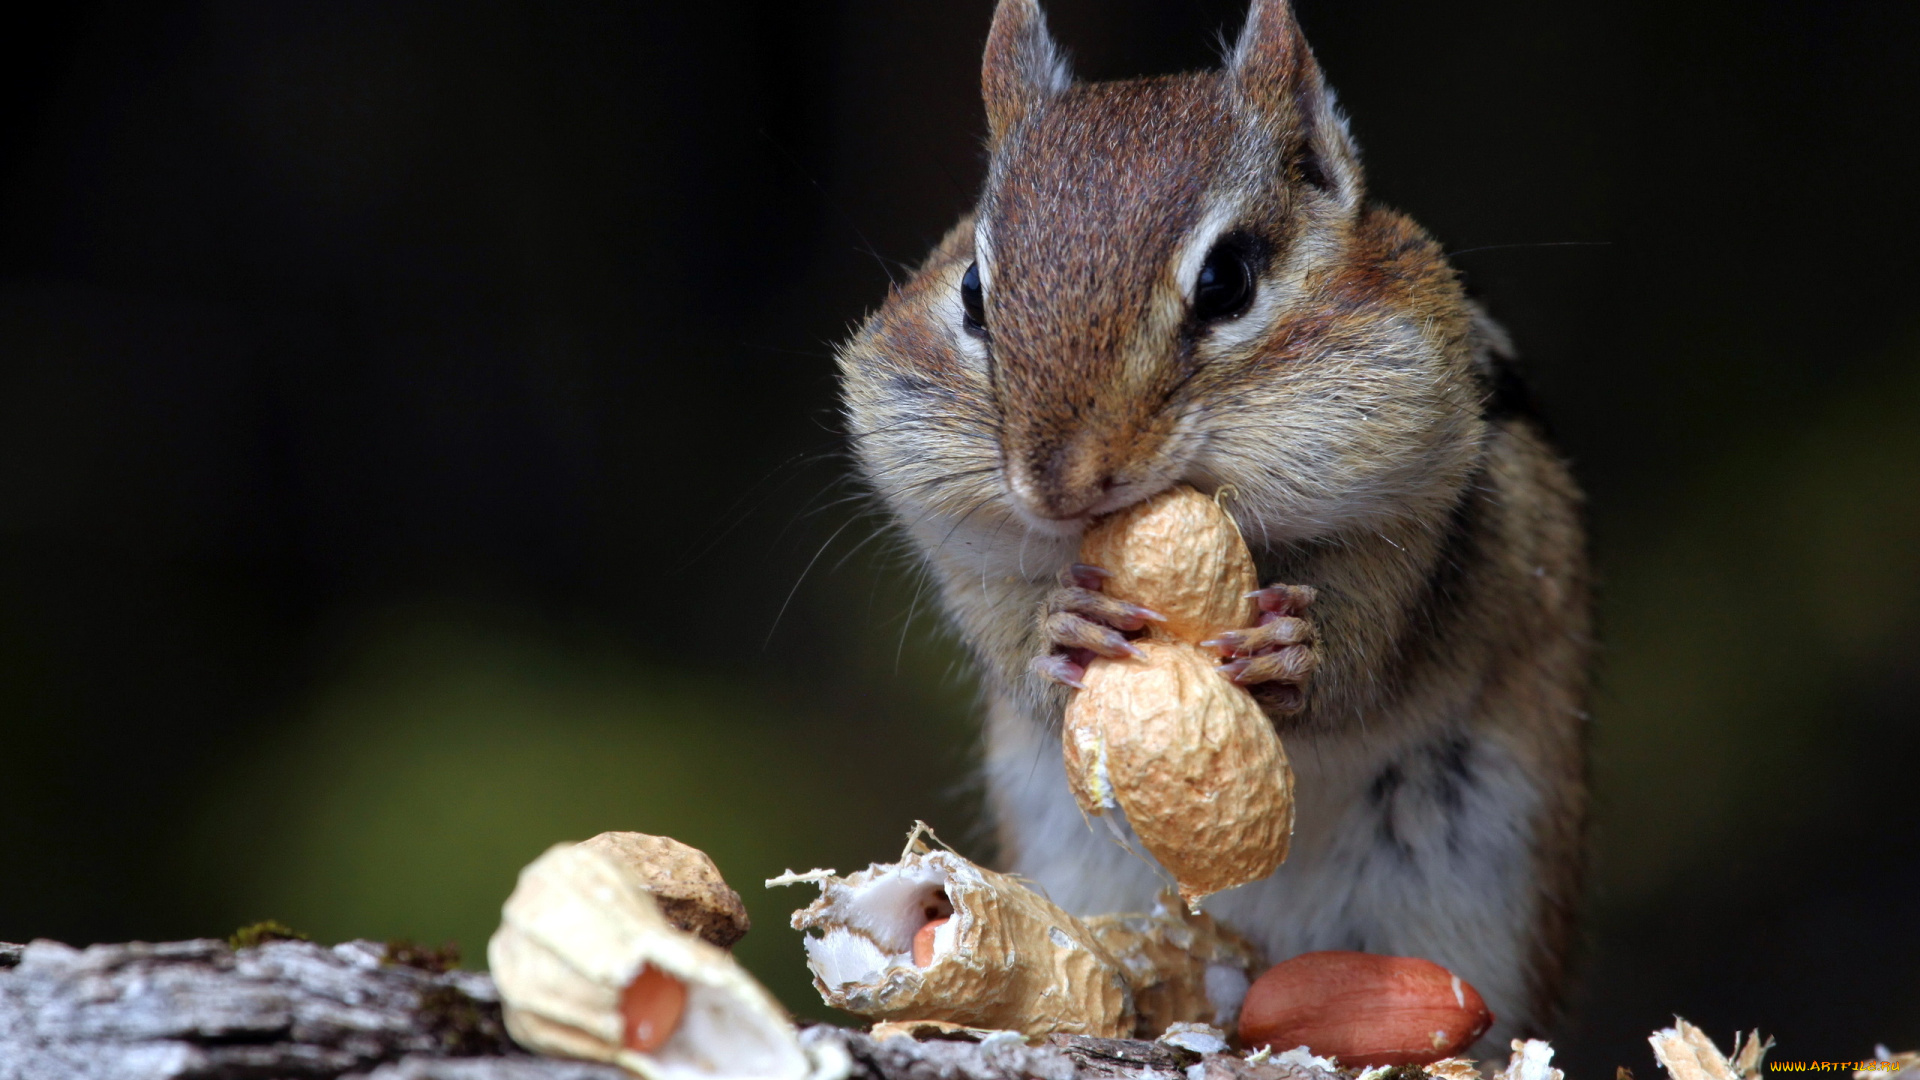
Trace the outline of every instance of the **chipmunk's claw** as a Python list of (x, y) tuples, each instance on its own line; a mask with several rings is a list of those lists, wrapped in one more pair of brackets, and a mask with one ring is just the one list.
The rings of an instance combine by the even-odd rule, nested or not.
[(1219, 671), (1235, 684), (1250, 688), (1271, 713), (1296, 713), (1305, 706), (1305, 686), (1318, 663), (1313, 623), (1299, 615), (1314, 602), (1315, 591), (1311, 586), (1275, 585), (1246, 594), (1257, 601), (1258, 613), (1254, 627), (1220, 632), (1201, 645), (1218, 650), (1224, 660)]
[(1078, 690), (1085, 689), (1084, 679), (1088, 657), (1084, 660), (1077, 660), (1072, 653), (1056, 653), (1035, 658), (1030, 667), (1038, 675)]
[(1062, 584), (1097, 591), (1112, 574), (1100, 567), (1088, 564), (1075, 563), (1069, 565), (1061, 574)]
[(1084, 650), (1096, 655), (1112, 659), (1141, 656), (1140, 651), (1132, 645), (1121, 631), (1071, 612), (1055, 612), (1045, 618), (1043, 629), (1048, 640), (1056, 646)]
[(1256, 626), (1247, 629), (1223, 631), (1211, 639), (1201, 642), (1202, 646), (1217, 649), (1223, 657), (1255, 654), (1267, 650), (1312, 642), (1313, 633), (1311, 624), (1305, 619), (1262, 612)]
[(1297, 614), (1311, 605), (1317, 594), (1313, 586), (1281, 584), (1267, 587), (1247, 593), (1244, 597), (1255, 599), (1261, 612), (1284, 616)]
[(1049, 597), (1047, 608), (1049, 616), (1068, 615), (1125, 632), (1139, 631), (1150, 621), (1164, 622), (1166, 617), (1154, 611), (1098, 592), (1075, 586), (1068, 586), (1057, 590)]
[(1231, 660), (1221, 665), (1220, 671), (1237, 684), (1244, 685), (1275, 681), (1297, 684), (1303, 682), (1310, 676), (1318, 658), (1308, 646), (1296, 645), (1286, 648)]
[(1129, 640), (1128, 635), (1139, 633), (1149, 622), (1166, 621), (1162, 614), (1099, 591), (1110, 573), (1096, 566), (1075, 563), (1064, 568), (1059, 575), (1059, 585), (1048, 598), (1041, 619), (1041, 634), (1051, 649), (1033, 663), (1033, 670), (1044, 677), (1079, 688), (1087, 666), (1096, 656), (1112, 659), (1141, 657), (1142, 653)]

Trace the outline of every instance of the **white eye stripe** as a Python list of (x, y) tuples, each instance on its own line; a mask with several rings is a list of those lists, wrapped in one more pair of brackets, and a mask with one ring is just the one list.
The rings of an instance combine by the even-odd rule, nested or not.
[(983, 296), (991, 285), (991, 246), (983, 223), (975, 226), (975, 262), (978, 268), (979, 279)]

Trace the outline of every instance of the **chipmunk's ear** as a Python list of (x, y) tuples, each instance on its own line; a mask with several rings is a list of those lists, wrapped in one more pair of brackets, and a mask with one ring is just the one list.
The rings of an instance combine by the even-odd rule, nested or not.
[(1278, 141), (1291, 159), (1289, 165), (1307, 183), (1350, 203), (1358, 198), (1360, 179), (1357, 149), (1294, 14), (1290, 0), (1253, 0), (1247, 21), (1228, 63), (1228, 75), (1247, 113)]
[(999, 0), (987, 42), (983, 64), (982, 83), (992, 145), (998, 145), (1008, 131), (1032, 106), (1065, 89), (1073, 81), (1069, 69), (1053, 43), (1037, 0)]

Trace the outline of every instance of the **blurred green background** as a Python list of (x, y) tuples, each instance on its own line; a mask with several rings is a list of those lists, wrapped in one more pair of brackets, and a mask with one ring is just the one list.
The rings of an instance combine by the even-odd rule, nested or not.
[[(51, 5), (0, 43), (0, 512), (0, 940), (211, 936), (271, 916), (323, 937), (457, 939), (475, 965), (517, 869), (551, 842), (618, 827), (671, 834), (712, 852), (756, 919), (740, 955), (800, 1013), (820, 1015), (785, 916), (810, 890), (761, 890), (771, 874), (890, 858), (914, 817), (986, 857), (971, 786), (973, 690), (909, 563), (847, 480), (834, 416), (830, 347), (966, 206), (980, 174), (977, 60), (991, 5), (860, 0), (751, 4), (416, 2), (261, 5), (209, 1)], [(1452, 248), (1470, 285), (1512, 329), (1590, 496), (1604, 641), (1595, 725), (1596, 867), (1574, 1009), (1556, 1044), (1573, 1076), (1653, 1067), (1643, 1037), (1678, 1012), (1720, 1037), (1759, 1024), (1789, 1059), (1849, 1059), (1920, 1042), (1920, 580), (1920, 228), (1907, 210), (1920, 170), (1920, 6), (1865, 3), (1300, 2), (1304, 22), (1354, 121), (1379, 196), (1413, 212)], [(1088, 77), (1201, 67), (1241, 16), (1238, 0), (1054, 0), (1048, 11)]]

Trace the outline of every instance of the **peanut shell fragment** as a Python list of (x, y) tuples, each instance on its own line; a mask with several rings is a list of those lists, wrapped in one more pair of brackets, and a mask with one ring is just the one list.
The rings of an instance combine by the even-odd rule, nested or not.
[(1233, 1031), (1252, 980), (1267, 967), (1258, 948), (1205, 914), (1193, 914), (1170, 893), (1160, 899), (1151, 913), (1104, 914), (1084, 920), (1099, 942), (1122, 966), (1132, 992), (1137, 1016), (1135, 1038), (1156, 1039), (1176, 1024), (1202, 1024)]

